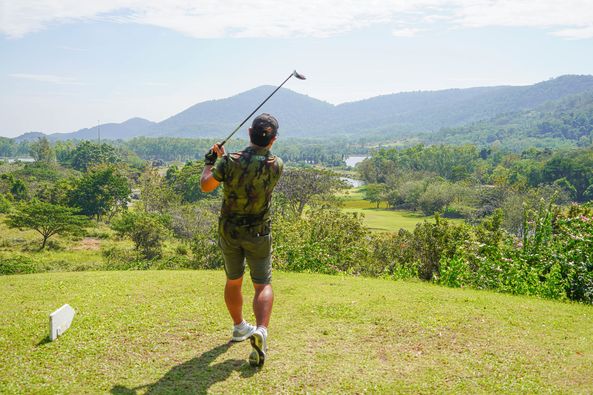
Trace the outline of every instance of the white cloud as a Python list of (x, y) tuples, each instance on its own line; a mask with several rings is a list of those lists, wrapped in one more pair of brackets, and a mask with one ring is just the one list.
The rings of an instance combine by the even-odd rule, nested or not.
[(59, 76), (55, 75), (41, 74), (15, 73), (9, 75), (9, 77), (18, 79), (22, 79), (34, 81), (54, 84), (67, 85), (81, 85), (81, 83), (74, 79), (69, 77)]
[(394, 29), (392, 32), (393, 35), (397, 37), (412, 37), (416, 36), (419, 32), (423, 31), (425, 29), (409, 28), (400, 28), (398, 29)]
[(546, 29), (560, 37), (581, 39), (593, 37), (593, 0), (419, 0), (415, 1), (395, 0), (371, 0), (364, 2), (356, 0), (331, 0), (321, 1), (305, 0), (279, 3), (271, 0), (229, 0), (225, 1), (205, 0), (110, 0), (92, 1), (70, 0), (0, 0), (0, 32), (9, 37), (18, 38), (30, 33), (42, 30), (56, 24), (95, 20), (152, 25), (170, 29), (190, 36), (202, 38), (225, 37), (324, 37), (336, 35), (371, 25), (386, 24), (394, 28), (394, 34), (410, 36), (433, 25), (467, 28), (494, 27), (534, 27)]

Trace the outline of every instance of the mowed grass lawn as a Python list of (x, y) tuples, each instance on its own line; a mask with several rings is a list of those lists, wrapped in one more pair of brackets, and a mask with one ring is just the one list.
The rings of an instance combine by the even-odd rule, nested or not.
[[(385, 208), (385, 203), (381, 203), (379, 209), (375, 204), (363, 199), (363, 194), (359, 188), (349, 190), (345, 193), (340, 195), (344, 203), (343, 211), (347, 212), (363, 214), (365, 226), (374, 231), (385, 232), (397, 232), (401, 227), (412, 232), (418, 223), (423, 221), (434, 222), (434, 216), (425, 216), (421, 213), (404, 210), (393, 210)], [(449, 219), (449, 221), (456, 222), (463, 222), (463, 220), (457, 219)]]
[[(310, 274), (275, 273), (274, 284), (276, 296), (266, 365), (260, 370), (251, 368), (246, 360), (250, 349), (248, 342), (229, 345), (230, 325), (222, 297), (223, 271), (132, 271), (108, 272), (51, 273), (0, 277), (0, 317), (0, 393), (117, 393), (366, 393), (486, 393), (593, 393), (593, 307), (471, 290), (451, 289), (424, 283)], [(47, 342), (48, 314), (66, 302), (78, 312), (70, 330), (55, 342)], [(250, 284), (245, 284), (247, 313), (252, 293)]]

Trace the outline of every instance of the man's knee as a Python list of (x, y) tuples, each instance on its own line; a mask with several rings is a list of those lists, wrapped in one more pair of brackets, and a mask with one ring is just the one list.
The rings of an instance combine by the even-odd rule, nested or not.
[(243, 276), (241, 276), (235, 279), (231, 279), (227, 277), (226, 284), (227, 286), (232, 287), (240, 287), (242, 286)]
[(270, 292), (272, 291), (272, 287), (271, 283), (262, 284), (253, 282), (253, 285), (256, 293), (265, 292), (263, 291)]

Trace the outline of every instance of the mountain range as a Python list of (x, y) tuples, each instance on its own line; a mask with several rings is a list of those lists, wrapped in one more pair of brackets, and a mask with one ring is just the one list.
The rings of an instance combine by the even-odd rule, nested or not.
[[(335, 105), (282, 88), (259, 111), (272, 113), (279, 119), (281, 135), (291, 137), (312, 137), (378, 135), (385, 137), (409, 136), (418, 133), (433, 133), (445, 128), (458, 128), (495, 118), (508, 113), (518, 113), (552, 106), (556, 102), (566, 104), (571, 97), (593, 95), (593, 75), (566, 75), (527, 86), (503, 86), (409, 92), (384, 95), (359, 101)], [(273, 90), (274, 86), (261, 86), (228, 98), (198, 103), (158, 123), (140, 118), (133, 118), (121, 123), (108, 123), (99, 126), (102, 139), (130, 139), (137, 136), (160, 137), (222, 137), (231, 131)], [(54, 133), (46, 136), (51, 140), (82, 139), (97, 139), (97, 125), (69, 133)], [(45, 135), (36, 131), (14, 138), (18, 141), (34, 139)]]

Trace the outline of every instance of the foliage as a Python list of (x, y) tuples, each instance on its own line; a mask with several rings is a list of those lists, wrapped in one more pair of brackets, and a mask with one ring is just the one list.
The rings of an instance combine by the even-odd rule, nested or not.
[[(402, 149), (379, 149), (359, 165), (359, 173), (373, 191), (381, 189), (390, 207), (419, 210), (427, 214), (439, 212), (447, 216), (468, 218), (474, 223), (490, 214), (497, 208), (509, 207), (515, 229), (519, 217), (517, 208), (522, 202), (549, 198), (549, 191), (559, 192), (558, 202), (563, 204), (571, 201), (586, 202), (593, 194), (593, 148), (583, 148), (557, 151), (530, 149), (518, 154), (493, 148), (477, 150), (475, 146), (452, 147), (448, 146), (419, 146)], [(376, 199), (375, 192), (369, 199)]]
[(6, 198), (4, 194), (0, 193), (0, 214), (3, 214), (8, 213), (11, 207), (11, 203), (10, 203), (9, 199)]
[(0, 192), (9, 193), (13, 200), (20, 201), (27, 200), (29, 196), (28, 195), (28, 190), (27, 186), (23, 180), (15, 178), (13, 174), (2, 174), (0, 177)]
[(99, 222), (105, 214), (110, 218), (117, 212), (125, 209), (129, 200), (129, 196), (131, 191), (128, 180), (118, 169), (110, 165), (101, 165), (88, 171), (76, 184), (70, 195), (70, 199), (71, 205), (78, 207), (83, 214), (96, 217)]
[[(189, 241), (201, 235), (210, 234), (213, 229), (217, 229), (218, 221), (217, 211), (219, 207), (214, 207), (208, 203), (211, 201), (205, 201), (195, 204), (191, 204), (177, 205), (169, 208), (167, 212), (171, 222), (170, 227), (176, 237), (184, 241)], [(213, 204), (218, 206), (218, 201)]]
[(302, 217), (295, 214), (284, 217), (280, 216), (275, 218), (273, 235), (274, 239), (274, 260), (279, 268), (296, 271), (308, 271), (326, 273), (336, 273), (340, 272), (359, 273), (364, 266), (365, 256), (364, 244), (369, 240), (365, 239), (368, 235), (359, 216), (342, 212), (336, 208), (313, 208)]
[(114, 164), (120, 162), (121, 160), (114, 147), (106, 143), (99, 144), (86, 140), (77, 146), (67, 155), (62, 156), (62, 163), (68, 164), (73, 168), (85, 172), (91, 168), (103, 164)]
[(218, 195), (219, 189), (216, 190), (212, 193), (207, 194), (201, 191), (200, 180), (204, 166), (204, 162), (200, 159), (195, 161), (189, 161), (179, 170), (175, 165), (169, 168), (166, 175), (166, 179), (169, 185), (173, 190), (181, 199), (182, 202), (187, 203), (195, 202), (208, 197), (214, 197)]
[(47, 164), (51, 164), (56, 161), (56, 157), (55, 152), (51, 146), (47, 138), (43, 137), (32, 143), (29, 145), (31, 155), (36, 162)]
[(142, 212), (126, 212), (112, 222), (111, 227), (120, 237), (128, 237), (134, 242), (135, 248), (146, 259), (153, 259), (162, 256), (162, 244), (167, 234), (166, 224), (168, 224), (167, 218), (157, 214)]
[(562, 146), (567, 147), (586, 147), (591, 145), (593, 136), (593, 95), (590, 91), (581, 94), (570, 95), (560, 100), (552, 101), (525, 111), (515, 111), (502, 114), (495, 117), (455, 128), (445, 128), (438, 132), (425, 138), (426, 142), (436, 143), (459, 144), (470, 143), (482, 146), (489, 145), (496, 142), (506, 148), (518, 151), (531, 147), (541, 147), (558, 148)]
[(9, 215), (5, 223), (11, 228), (26, 229), (33, 229), (42, 235), (43, 240), (40, 249), (44, 249), (47, 241), (50, 237), (56, 234), (80, 233), (84, 227), (88, 225), (86, 220), (81, 216), (77, 215), (75, 209), (35, 200), (30, 202), (19, 204)]
[(0, 275), (25, 274), (29, 274), (37, 272), (38, 268), (34, 261), (29, 257), (25, 255), (19, 254), (15, 254), (9, 257), (0, 257)]
[(160, 176), (157, 169), (147, 165), (140, 177), (139, 182), (141, 201), (145, 210), (149, 212), (165, 213), (170, 207), (174, 205), (180, 200), (178, 195), (162, 176)]
[(316, 204), (316, 200), (321, 201), (325, 198), (329, 198), (337, 190), (344, 186), (336, 174), (330, 171), (310, 168), (303, 169), (295, 168), (286, 168), (275, 189), (275, 193), (285, 200), (287, 204), (284, 208), (288, 208), (293, 214), (301, 215), (306, 205), (312, 205)]
[(385, 184), (368, 184), (364, 186), (363, 191), (364, 195), (364, 199), (372, 203), (376, 204), (376, 207), (379, 208), (380, 203), (387, 200)]

